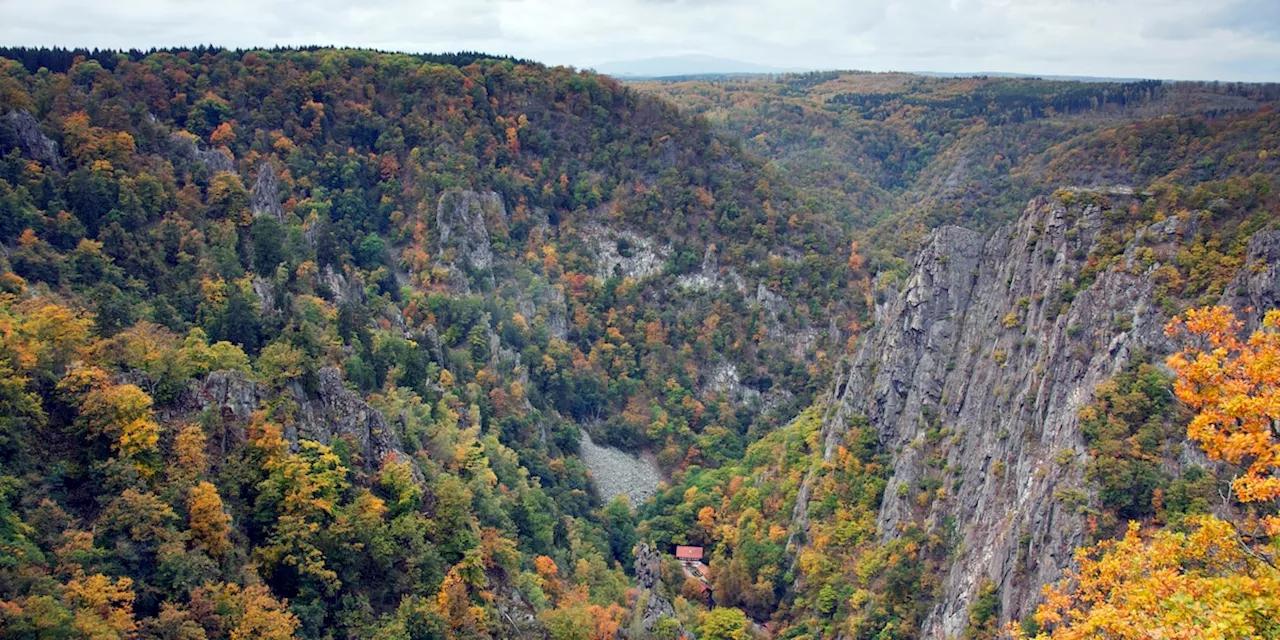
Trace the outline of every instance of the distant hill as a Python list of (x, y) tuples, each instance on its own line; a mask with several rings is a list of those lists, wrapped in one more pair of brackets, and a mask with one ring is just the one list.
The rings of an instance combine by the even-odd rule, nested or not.
[(668, 56), (608, 62), (595, 66), (596, 70), (601, 73), (619, 77), (634, 78), (660, 78), (680, 76), (733, 75), (773, 74), (804, 71), (808, 69), (777, 67), (698, 54)]
[(975, 77), (1000, 78), (1012, 78), (1083, 82), (1138, 82), (1144, 80), (1143, 78), (1111, 77), (1063, 75), (1030, 74), (1007, 72), (951, 72), (915, 71), (914, 74), (932, 77), (953, 78), (971, 78)]

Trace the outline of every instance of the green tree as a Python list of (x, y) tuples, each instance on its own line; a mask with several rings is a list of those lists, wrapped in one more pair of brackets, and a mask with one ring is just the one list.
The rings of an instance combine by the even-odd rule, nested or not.
[(361, 241), (354, 254), (357, 264), (366, 269), (374, 269), (385, 264), (387, 257), (387, 249), (386, 244), (378, 234), (370, 233)]
[(302, 376), (306, 370), (307, 359), (304, 353), (286, 342), (282, 341), (275, 341), (264, 348), (259, 356), (255, 367), (259, 377), (263, 382), (276, 389), (283, 388), (285, 384)]
[(227, 287), (227, 295), (225, 304), (215, 314), (206, 328), (211, 339), (217, 341), (225, 341), (240, 347), (246, 352), (252, 354), (257, 353), (261, 345), (262, 333), (262, 324), (258, 309), (257, 300), (253, 293), (244, 291), (242, 287), (233, 284)]
[(230, 121), (232, 117), (232, 110), (228, 102), (212, 93), (207, 93), (193, 104), (188, 115), (188, 130), (203, 138), (207, 138), (220, 124)]
[(610, 549), (614, 558), (625, 567), (631, 566), (634, 562), (634, 555), (633, 551), (639, 539), (636, 528), (635, 517), (628, 500), (625, 495), (619, 495), (614, 498), (604, 510), (605, 529), (608, 533)]
[(272, 215), (260, 215), (254, 218), (250, 234), (252, 243), (254, 270), (261, 276), (271, 276), (279, 264), (284, 258), (285, 231), (283, 225)]
[(717, 607), (702, 615), (698, 629), (700, 640), (747, 640), (749, 636), (748, 629), (749, 625), (747, 617), (742, 610), (735, 608)]

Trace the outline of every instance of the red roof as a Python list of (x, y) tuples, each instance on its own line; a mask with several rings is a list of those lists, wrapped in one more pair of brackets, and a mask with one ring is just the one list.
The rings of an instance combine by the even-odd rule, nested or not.
[(686, 560), (701, 560), (703, 555), (703, 550), (701, 547), (691, 546), (677, 546), (675, 554), (677, 559)]

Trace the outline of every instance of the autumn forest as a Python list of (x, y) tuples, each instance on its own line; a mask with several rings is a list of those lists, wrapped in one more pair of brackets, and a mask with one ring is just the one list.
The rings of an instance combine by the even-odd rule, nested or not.
[(420, 55), (322, 47), (237, 50), (204, 47), (142, 51), (0, 48), (0, 638), (182, 639), (893, 639), (1280, 638), (1280, 87), (1266, 84), (1066, 80), (832, 72), (625, 82), (589, 71), (476, 53)]

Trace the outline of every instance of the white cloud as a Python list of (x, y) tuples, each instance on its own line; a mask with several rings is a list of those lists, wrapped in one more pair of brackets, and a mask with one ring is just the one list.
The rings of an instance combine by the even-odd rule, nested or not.
[(283, 44), (331, 44), (417, 51), (480, 50), (532, 58), (555, 64), (595, 65), (606, 61), (689, 53), (700, 53), (783, 67), (966, 71), (1009, 71), (1046, 74), (1280, 80), (1280, 0), (829, 0), (364, 0), (227, 0), (217, 3), (170, 0), (42, 0), (0, 0), (0, 42), (8, 44), (139, 48), (207, 43), (244, 47)]

